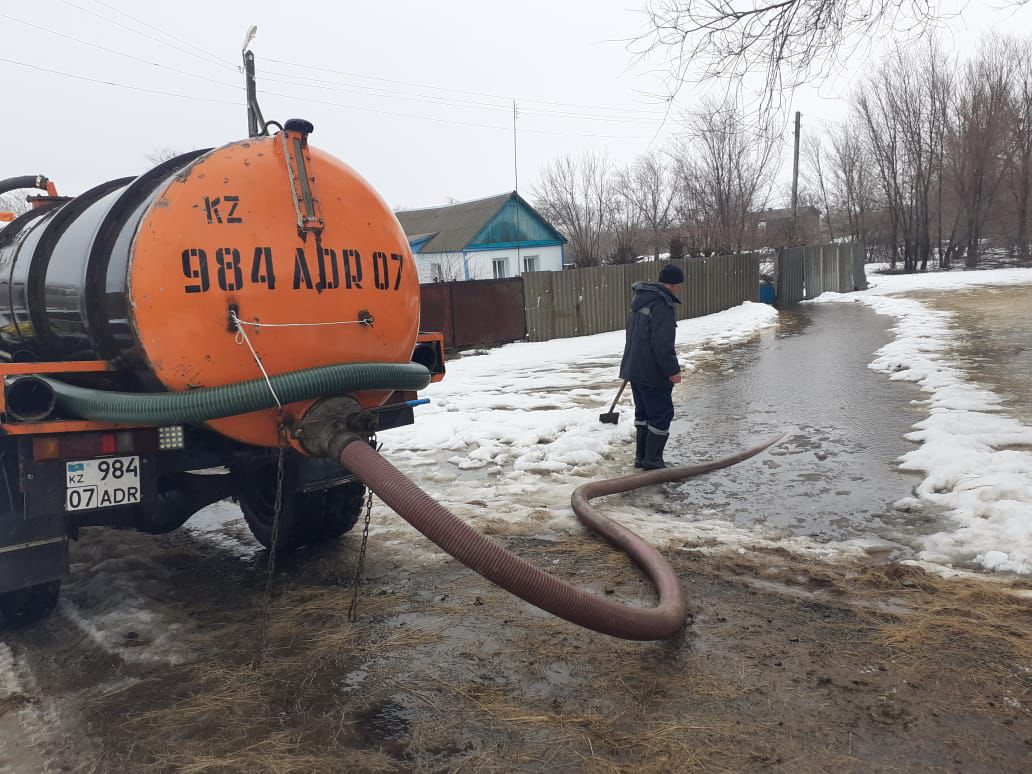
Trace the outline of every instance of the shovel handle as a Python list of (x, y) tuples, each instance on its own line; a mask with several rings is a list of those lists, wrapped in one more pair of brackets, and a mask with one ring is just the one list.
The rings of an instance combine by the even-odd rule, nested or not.
[(613, 412), (617, 403), (619, 400), (628, 382), (625, 378), (620, 386), (612, 404), (609, 413)]

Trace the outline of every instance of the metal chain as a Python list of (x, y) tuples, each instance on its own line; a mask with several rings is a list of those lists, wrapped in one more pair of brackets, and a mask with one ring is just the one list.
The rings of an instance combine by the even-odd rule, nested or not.
[(352, 584), (353, 591), (352, 598), (347, 617), (349, 623), (357, 622), (357, 606), (362, 573), (367, 549), (369, 529), (373, 502), (373, 493), (371, 489), (367, 491), (367, 497), (362, 538), (355, 573)]
[(252, 667), (255, 671), (261, 668), (266, 643), (268, 626), (270, 617), (276, 554), (278, 546), (279, 527), (283, 501), (283, 488), (285, 461), (285, 444), (283, 438), (284, 427), (281, 415), (278, 428), (280, 437), (278, 450), (276, 483), (276, 493), (275, 497), (271, 541), (271, 547), (269, 551), (263, 607), (259, 625), (254, 657), (252, 661)]

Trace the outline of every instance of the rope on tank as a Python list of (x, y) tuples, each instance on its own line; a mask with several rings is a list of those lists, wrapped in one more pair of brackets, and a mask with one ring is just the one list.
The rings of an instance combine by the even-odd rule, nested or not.
[(235, 340), (237, 344), (245, 343), (249, 349), (265, 380), (271, 394), (276, 403), (277, 407), (282, 411), (282, 404), (276, 393), (269, 376), (260, 358), (251, 342), (243, 325), (243, 321), (240, 320), (235, 311), (231, 311), (230, 315), (236, 327), (236, 336)]
[(233, 313), (231, 313), (235, 321), (239, 325), (248, 325), (257, 328), (271, 327), (275, 328), (292, 327), (316, 327), (355, 324), (362, 325), (372, 325), (372, 317), (364, 319), (344, 321), (332, 321), (308, 323), (265, 323), (245, 321), (241, 320)]

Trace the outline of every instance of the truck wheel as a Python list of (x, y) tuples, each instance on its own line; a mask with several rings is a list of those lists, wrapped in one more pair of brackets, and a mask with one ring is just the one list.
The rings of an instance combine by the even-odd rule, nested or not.
[[(336, 539), (355, 527), (364, 506), (365, 486), (358, 482), (346, 485), (322, 492), (285, 494), (280, 516), (277, 552), (287, 553), (303, 545), (313, 545)], [(271, 550), (274, 516), (275, 484), (268, 486), (259, 486), (240, 494), (239, 501), (246, 521), (253, 535), (264, 547)]]
[(305, 544), (312, 545), (337, 539), (355, 527), (364, 510), (366, 489), (362, 482), (353, 482), (327, 491), (300, 495), (296, 504), (298, 526)]
[(301, 545), (295, 519), (295, 501), (296, 497), (285, 491), (280, 515), (277, 545), (273, 547), (274, 512), (276, 488), (274, 470), (271, 478), (239, 494), (238, 500), (246, 522), (253, 536), (268, 550), (274, 550), (278, 553), (289, 553)]
[(7, 626), (19, 626), (27, 624), (44, 617), (50, 614), (56, 606), (58, 599), (60, 587), (60, 581), (56, 580), (26, 588), (0, 594), (0, 610), (3, 614)]

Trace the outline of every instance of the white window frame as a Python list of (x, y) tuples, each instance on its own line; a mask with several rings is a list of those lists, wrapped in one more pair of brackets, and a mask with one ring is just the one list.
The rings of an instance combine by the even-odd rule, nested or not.
[(438, 262), (435, 262), (430, 264), (431, 281), (436, 282), (443, 282), (444, 280), (443, 268), (442, 264)]
[(535, 253), (534, 255), (527, 255), (523, 256), (523, 273), (539, 271), (540, 255)]
[(502, 257), (492, 258), (492, 263), (493, 279), (503, 279), (508, 278), (508, 256), (500, 256)]

